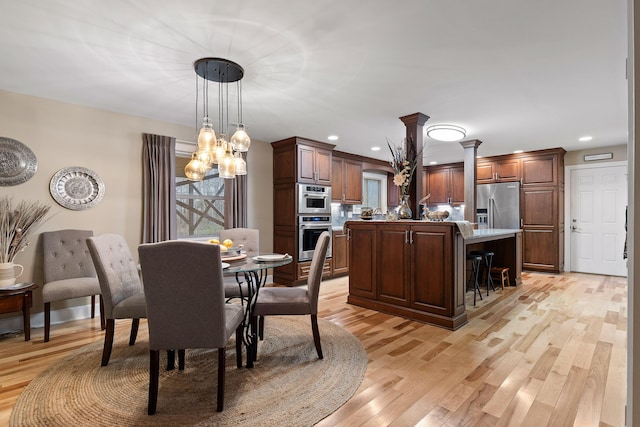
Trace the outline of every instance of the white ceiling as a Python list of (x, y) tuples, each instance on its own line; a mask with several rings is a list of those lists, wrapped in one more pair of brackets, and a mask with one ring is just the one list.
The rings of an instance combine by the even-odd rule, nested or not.
[[(359, 0), (66, 0), (0, 0), (0, 89), (192, 126), (196, 132), (194, 60), (208, 56), (228, 58), (245, 68), (243, 87), (244, 120), (252, 139), (269, 142), (295, 135), (323, 141), (331, 134), (339, 135), (336, 149), (389, 160), (386, 139), (398, 144), (406, 132), (398, 117), (421, 111), (432, 118), (426, 124), (453, 123), (467, 128), (467, 139), (482, 140), (478, 153), (484, 156), (561, 146), (567, 150), (623, 144), (627, 141), (627, 84), (624, 71), (627, 48), (626, 0)], [(459, 143), (438, 143), (427, 138), (426, 159), (443, 163), (462, 160), (463, 151)], [(588, 144), (577, 141), (583, 135), (594, 136)], [(377, 153), (369, 150), (374, 145), (384, 148)]]

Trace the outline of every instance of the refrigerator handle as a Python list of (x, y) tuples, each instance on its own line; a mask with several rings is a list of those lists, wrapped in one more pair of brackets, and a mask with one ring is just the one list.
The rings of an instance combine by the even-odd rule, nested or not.
[(488, 210), (487, 208), (488, 214), (488, 228), (494, 228), (493, 219), (493, 206), (494, 202), (493, 198), (489, 198), (488, 201)]

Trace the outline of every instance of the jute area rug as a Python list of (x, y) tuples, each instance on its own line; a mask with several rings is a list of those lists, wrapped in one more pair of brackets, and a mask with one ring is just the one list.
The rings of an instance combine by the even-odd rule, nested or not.
[(265, 339), (259, 343), (258, 358), (253, 369), (235, 367), (234, 337), (227, 345), (225, 407), (222, 413), (216, 412), (217, 350), (187, 350), (185, 371), (166, 371), (166, 352), (162, 352), (157, 411), (153, 416), (147, 415), (149, 370), (148, 337), (142, 327), (135, 346), (128, 346), (128, 334), (117, 333), (109, 366), (100, 367), (102, 341), (91, 344), (56, 364), (33, 380), (17, 400), (10, 419), (10, 426), (175, 426), (179, 425), (200, 426), (254, 425), (277, 426), (311, 426), (332, 413), (346, 402), (355, 392), (363, 379), (367, 365), (367, 354), (359, 340), (344, 329), (328, 321), (318, 318), (324, 359), (319, 361), (314, 347), (309, 316), (269, 316), (265, 324)]

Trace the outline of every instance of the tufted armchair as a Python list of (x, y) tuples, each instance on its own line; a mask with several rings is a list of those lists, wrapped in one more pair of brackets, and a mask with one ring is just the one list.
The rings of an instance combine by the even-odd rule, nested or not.
[[(255, 229), (241, 228), (233, 228), (231, 229), (225, 229), (220, 231), (219, 238), (221, 242), (226, 239), (230, 239), (234, 242), (234, 246), (243, 245), (248, 257), (259, 255), (259, 230)], [(241, 296), (245, 298), (249, 295), (247, 284), (242, 281), (240, 286), (236, 278), (229, 276), (224, 276), (224, 282), (225, 298), (228, 300), (234, 298), (240, 298)], [(242, 289), (242, 293), (241, 295), (240, 289)]]
[[(101, 293), (95, 269), (86, 244), (86, 239), (94, 235), (92, 231), (67, 229), (42, 233), (43, 251), (43, 266), (44, 280), (43, 293), (45, 326), (44, 341), (48, 343), (50, 336), (50, 318), (51, 302), (75, 298), (91, 296), (91, 318), (95, 318), (95, 296)], [(102, 298), (100, 298), (101, 329), (104, 329), (104, 310)]]
[(135, 344), (140, 318), (146, 318), (146, 306), (143, 288), (138, 274), (138, 270), (126, 241), (122, 236), (115, 234), (103, 234), (98, 236), (87, 238), (87, 245), (94, 263), (100, 286), (104, 303), (104, 314), (106, 321), (106, 331), (102, 359), (102, 366), (106, 366), (109, 361), (113, 342), (115, 327), (115, 319), (132, 319), (132, 322), (129, 345)]

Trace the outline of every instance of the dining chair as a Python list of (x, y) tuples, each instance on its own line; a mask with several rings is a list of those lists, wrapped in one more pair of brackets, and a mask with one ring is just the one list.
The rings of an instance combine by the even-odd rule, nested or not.
[(236, 360), (238, 369), (242, 366), (242, 338), (244, 311), (240, 304), (226, 304), (224, 296), (222, 266), (220, 259), (220, 248), (216, 245), (190, 241), (168, 241), (140, 245), (138, 249), (143, 280), (145, 284), (145, 294), (149, 334), (150, 362), (150, 372), (148, 414), (153, 415), (156, 409), (159, 379), (159, 351), (165, 350), (179, 349), (179, 369), (184, 370), (185, 349), (202, 348), (218, 348), (218, 368), (217, 411), (222, 411), (224, 403), (225, 347), (235, 330)]
[[(259, 230), (246, 228), (233, 228), (229, 229), (224, 229), (219, 232), (219, 239), (222, 243), (226, 239), (232, 240), (235, 246), (243, 245), (243, 250), (246, 251), (246, 255), (250, 258), (259, 254)], [(236, 298), (242, 298), (246, 299), (249, 295), (249, 291), (247, 283), (230, 276), (224, 276), (224, 285), (225, 297), (227, 301)]]
[(260, 317), (259, 335), (262, 339), (264, 330), (264, 316), (275, 315), (310, 315), (313, 336), (316, 349), (319, 359), (323, 359), (320, 338), (317, 321), (319, 288), (322, 280), (323, 267), (330, 239), (329, 232), (322, 232), (316, 243), (306, 287), (266, 287), (259, 290), (252, 313), (251, 323), (255, 331)]
[(88, 230), (64, 229), (42, 233), (43, 255), (43, 275), (44, 283), (42, 292), (44, 305), (44, 342), (48, 342), (50, 338), (50, 315), (52, 302), (82, 297), (91, 297), (91, 318), (95, 318), (95, 296), (99, 295), (101, 329), (105, 329), (104, 310), (100, 287), (94, 266), (86, 244), (86, 238), (93, 236), (93, 232)]
[(139, 277), (138, 270), (126, 241), (121, 235), (109, 233), (87, 238), (87, 245), (94, 264), (102, 293), (104, 304), (104, 313), (106, 320), (106, 330), (101, 365), (106, 366), (109, 361), (112, 349), (115, 327), (115, 319), (132, 319), (129, 345), (134, 345), (136, 340), (140, 318), (146, 318), (146, 306), (143, 288)]

